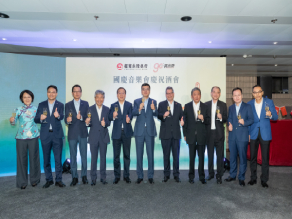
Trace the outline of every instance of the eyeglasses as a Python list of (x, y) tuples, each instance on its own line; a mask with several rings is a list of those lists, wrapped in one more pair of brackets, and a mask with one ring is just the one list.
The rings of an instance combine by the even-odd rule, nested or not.
[(263, 92), (262, 89), (261, 91), (255, 92), (252, 93), (254, 94), (259, 94)]
[(166, 95), (170, 95), (174, 93), (172, 92), (170, 93), (166, 93)]
[(81, 91), (73, 91), (73, 93), (81, 93)]
[(151, 89), (147, 88), (143, 88), (142, 91), (149, 91)]

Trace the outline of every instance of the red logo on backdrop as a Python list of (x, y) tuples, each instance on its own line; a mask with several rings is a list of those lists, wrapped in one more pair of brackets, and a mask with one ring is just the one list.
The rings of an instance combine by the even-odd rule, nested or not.
[(198, 87), (200, 90), (200, 83), (198, 82), (196, 82), (195, 87)]
[(117, 69), (120, 70), (124, 69), (123, 68), (123, 64), (122, 63), (118, 63), (117, 65)]
[(163, 63), (155, 63), (154, 66), (154, 68), (153, 72), (158, 72), (159, 69), (163, 68)]

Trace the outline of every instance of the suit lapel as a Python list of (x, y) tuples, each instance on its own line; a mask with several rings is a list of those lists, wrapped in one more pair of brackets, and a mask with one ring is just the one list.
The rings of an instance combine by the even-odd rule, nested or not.
[[(72, 110), (72, 114), (75, 115), (74, 111), (75, 113), (76, 111), (74, 103), (74, 100), (72, 100), (70, 105), (70, 109), (69, 110), (71, 109)], [(77, 113), (76, 114), (77, 116)]]
[[(260, 115), (260, 117), (264, 117), (263, 118), (267, 115), (265, 115), (265, 98), (263, 98), (262, 107)], [(259, 119), (260, 119), (260, 118), (259, 117)]]
[(58, 103), (56, 99), (55, 102), (52, 112), (50, 116), (51, 118), (53, 116), (56, 109), (57, 107), (58, 109)]
[(95, 103), (93, 112), (90, 113), (95, 113), (98, 120), (99, 122), (100, 120), (97, 110), (98, 107)]
[(196, 123), (196, 117), (193, 105), (193, 101), (189, 104), (192, 105), (190, 107), (192, 112), (191, 116), (192, 114)]

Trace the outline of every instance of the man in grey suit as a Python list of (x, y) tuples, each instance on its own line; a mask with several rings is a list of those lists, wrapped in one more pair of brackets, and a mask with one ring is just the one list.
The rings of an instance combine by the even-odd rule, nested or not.
[(100, 152), (100, 175), (101, 179), (100, 180), (103, 184), (107, 184), (106, 177), (106, 159), (107, 145), (110, 141), (108, 130), (107, 127), (111, 124), (108, 118), (109, 112), (109, 108), (103, 105), (105, 94), (102, 90), (97, 90), (95, 93), (95, 102), (97, 103), (88, 108), (87, 118), (85, 122), (86, 126), (90, 127), (88, 142), (90, 144), (91, 158), (91, 180), (92, 180), (91, 184), (92, 186), (96, 185), (97, 173), (97, 169), (98, 149)]
[(156, 135), (156, 129), (154, 119), (153, 117), (158, 115), (157, 107), (157, 102), (149, 97), (150, 93), (150, 84), (144, 83), (141, 87), (141, 91), (143, 98), (136, 99), (134, 102), (134, 106), (132, 114), (137, 117), (134, 130), (134, 134), (136, 143), (137, 165), (137, 172), (138, 178), (136, 182), (139, 185), (143, 180), (143, 162), (144, 142), (146, 142), (146, 148), (148, 160), (148, 180), (150, 184), (154, 183), (153, 179), (154, 171), (154, 138)]

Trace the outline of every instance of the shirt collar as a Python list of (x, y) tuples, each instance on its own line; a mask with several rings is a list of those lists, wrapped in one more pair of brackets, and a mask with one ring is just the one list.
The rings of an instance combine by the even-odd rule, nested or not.
[(24, 109), (28, 109), (33, 107), (33, 105), (31, 104), (28, 106), (24, 104), (23, 104), (22, 108)]
[(97, 110), (101, 110), (103, 108), (103, 104), (100, 109), (97, 104), (95, 104), (97, 109)]
[(263, 103), (263, 97), (260, 103), (257, 103), (256, 101), (255, 99), (255, 103), (255, 104), (260, 105)]
[(81, 100), (80, 98), (77, 102), (74, 98), (73, 100), (75, 104), (76, 103), (80, 104)]
[(241, 101), (238, 107), (235, 103), (235, 106), (240, 108), (241, 107), (242, 101)]
[(55, 104), (56, 100), (51, 104), (50, 103), (48, 99), (48, 105), (53, 105)]
[(174, 103), (174, 99), (172, 103), (172, 104), (167, 100), (168, 104), (171, 105), (175, 104)]
[(200, 105), (200, 101), (196, 104), (193, 100), (193, 104), (197, 106)]

